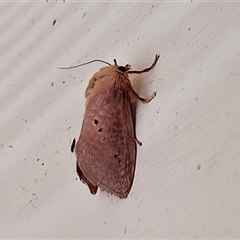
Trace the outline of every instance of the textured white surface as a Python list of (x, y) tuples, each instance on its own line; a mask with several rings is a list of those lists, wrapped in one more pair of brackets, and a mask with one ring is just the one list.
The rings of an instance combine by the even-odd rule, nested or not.
[[(240, 129), (239, 125), (240, 113), (240, 7), (238, 3), (195, 3), (190, 1), (186, 3), (4, 3), (0, 4), (0, 78), (0, 194), (0, 238), (240, 238)], [(157, 91), (157, 97), (150, 103), (146, 105), (139, 104), (137, 111), (137, 135), (144, 145), (138, 148), (137, 168), (134, 183), (129, 197), (123, 201), (100, 192), (95, 196), (90, 195), (89, 190), (77, 178), (75, 170), (75, 157), (70, 151), (70, 144), (73, 137), (78, 137), (84, 111), (84, 92), (90, 78), (103, 65), (98, 63), (71, 70), (59, 70), (58, 67), (73, 65), (98, 58), (111, 62), (113, 58), (117, 58), (119, 64), (131, 64), (135, 70), (150, 65), (156, 53), (161, 53), (161, 59), (152, 73), (132, 77), (134, 89), (142, 96), (149, 96), (153, 91)]]

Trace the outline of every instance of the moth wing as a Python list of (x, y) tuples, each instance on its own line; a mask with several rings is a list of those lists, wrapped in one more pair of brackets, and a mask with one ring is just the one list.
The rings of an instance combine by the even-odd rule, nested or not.
[(80, 136), (75, 149), (77, 157), (78, 173), (83, 182), (87, 183), (92, 193), (97, 191), (97, 187), (99, 186), (101, 190), (105, 190), (121, 198), (126, 198), (131, 188), (134, 176), (136, 160), (136, 146), (133, 119), (131, 108), (131, 103), (128, 91), (125, 87), (117, 86), (113, 85), (107, 92), (103, 92), (89, 100), (85, 113)]
[(94, 185), (85, 177), (80, 168), (77, 163), (77, 172), (79, 176), (83, 183), (87, 184), (89, 188), (91, 193), (94, 195), (96, 194), (98, 187)]

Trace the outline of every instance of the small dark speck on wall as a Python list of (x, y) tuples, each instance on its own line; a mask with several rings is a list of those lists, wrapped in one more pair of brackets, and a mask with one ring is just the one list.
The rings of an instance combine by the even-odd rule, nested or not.
[(198, 164), (197, 169), (200, 170), (201, 168), (201, 164)]
[(71, 152), (74, 152), (76, 142), (75, 138), (74, 138), (71, 145)]
[(55, 25), (57, 20), (56, 19), (54, 20), (52, 25), (54, 26)]

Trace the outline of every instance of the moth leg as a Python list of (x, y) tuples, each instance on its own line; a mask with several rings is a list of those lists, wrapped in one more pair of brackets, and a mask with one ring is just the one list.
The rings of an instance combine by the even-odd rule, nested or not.
[(149, 67), (142, 70), (138, 70), (140, 71), (137, 70), (133, 71), (135, 70), (131, 71), (127, 71), (128, 74), (139, 74), (148, 72), (154, 68), (158, 61), (160, 57), (161, 56), (156, 54), (155, 57), (155, 59), (152, 65)]
[(135, 137), (135, 139), (136, 143), (140, 146), (142, 146), (142, 142)]
[(156, 92), (153, 92), (153, 93), (149, 98), (145, 99), (141, 97), (136, 94), (139, 100), (143, 103), (148, 103), (156, 96)]

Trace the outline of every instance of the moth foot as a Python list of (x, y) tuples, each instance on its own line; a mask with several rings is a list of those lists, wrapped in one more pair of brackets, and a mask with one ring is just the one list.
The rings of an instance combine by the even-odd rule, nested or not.
[(146, 99), (142, 98), (139, 98), (141, 102), (142, 100), (142, 103), (148, 103), (156, 96), (156, 92), (153, 92), (153, 93), (150, 97)]
[(140, 146), (142, 146), (142, 142), (136, 138), (135, 139), (136, 143)]

